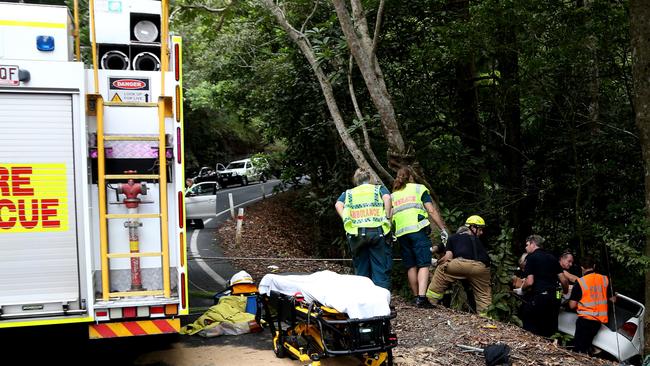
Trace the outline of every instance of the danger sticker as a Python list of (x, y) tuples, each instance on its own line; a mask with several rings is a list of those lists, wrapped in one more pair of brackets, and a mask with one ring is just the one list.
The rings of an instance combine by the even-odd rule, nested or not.
[(150, 87), (150, 82), (149, 78), (127, 78), (109, 77), (109, 91), (110, 95), (109, 98), (114, 101), (131, 102), (137, 102), (144, 103), (149, 102), (151, 98)]
[(64, 164), (0, 164), (0, 233), (7, 232), (37, 232), (68, 231), (68, 201), (66, 168)]

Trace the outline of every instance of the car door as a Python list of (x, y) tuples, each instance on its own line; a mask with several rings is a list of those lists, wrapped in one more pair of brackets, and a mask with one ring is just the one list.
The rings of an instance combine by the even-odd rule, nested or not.
[(186, 193), (185, 201), (186, 215), (188, 219), (192, 219), (212, 216), (216, 215), (216, 200), (217, 182), (202, 182), (191, 187)]
[(246, 170), (250, 181), (258, 181), (260, 177), (259, 173), (255, 165), (254, 165), (252, 160), (251, 160), (247, 162), (247, 165)]

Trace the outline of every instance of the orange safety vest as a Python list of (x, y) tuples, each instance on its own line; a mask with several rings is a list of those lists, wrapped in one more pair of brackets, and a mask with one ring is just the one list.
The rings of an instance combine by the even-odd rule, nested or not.
[(607, 294), (607, 290), (609, 282), (607, 277), (596, 273), (590, 273), (577, 280), (582, 292), (582, 298), (578, 304), (577, 311), (578, 316), (588, 319), (597, 320), (604, 324), (608, 323)]

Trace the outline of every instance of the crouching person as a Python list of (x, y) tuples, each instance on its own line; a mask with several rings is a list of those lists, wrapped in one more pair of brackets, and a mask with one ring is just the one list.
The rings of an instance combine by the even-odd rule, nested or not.
[(574, 339), (574, 351), (584, 353), (589, 353), (594, 338), (598, 332), (602, 324), (608, 324), (608, 299), (614, 302), (616, 298), (612, 294), (608, 277), (594, 272), (595, 268), (594, 258), (587, 256), (581, 260), (583, 275), (577, 281), (578, 286), (573, 287), (569, 301), (569, 308), (577, 310), (578, 317), (576, 323), (576, 329)]
[(449, 285), (456, 281), (466, 279), (468, 280), (472, 288), (476, 302), (476, 311), (483, 316), (491, 302), (490, 263), (489, 257), (485, 248), (479, 237), (483, 232), (486, 223), (480, 216), (474, 215), (467, 218), (465, 226), (469, 229), (453, 235), (448, 240), (446, 254), (439, 260), (431, 282), (427, 291), (427, 296), (434, 305), (442, 298)]

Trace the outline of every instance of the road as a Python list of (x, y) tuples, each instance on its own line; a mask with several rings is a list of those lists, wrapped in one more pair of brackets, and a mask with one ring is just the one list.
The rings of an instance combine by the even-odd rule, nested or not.
[[(271, 337), (268, 330), (254, 334), (208, 338), (197, 336), (170, 335), (94, 340), (87, 340), (87, 325), (80, 324), (0, 329), (0, 346), (14, 361), (5, 364), (36, 364), (55, 361), (61, 361), (70, 364), (109, 365), (172, 365), (176, 366), (233, 365), (275, 365), (298, 366), (303, 364), (294, 360), (276, 358), (272, 350)], [(236, 208), (252, 204), (262, 199), (262, 184), (257, 183), (246, 186), (219, 190), (217, 197), (217, 215), (204, 221), (204, 229), (187, 229), (188, 256), (194, 259), (189, 260), (190, 300), (190, 316), (182, 318), (183, 325), (192, 322), (214, 303), (204, 294), (213, 294), (225, 288), (227, 280), (240, 269), (233, 268), (227, 261), (204, 260), (200, 257), (217, 257), (223, 255), (215, 238), (216, 228), (228, 219), (230, 215), (228, 193), (233, 194), (233, 203)], [(352, 358), (324, 359), (322, 364), (334, 366), (357, 365), (359, 361)], [(274, 179), (263, 184), (267, 197), (280, 182)]]
[(267, 196), (273, 193), (274, 188), (279, 186), (280, 180), (270, 180), (262, 184), (251, 184), (246, 186), (219, 190), (217, 194), (217, 217), (204, 219), (204, 229), (188, 229), (187, 236), (188, 257), (193, 259), (188, 261), (189, 266), (190, 294), (190, 307), (192, 311), (213, 305), (212, 300), (200, 295), (208, 293), (215, 293), (225, 288), (230, 277), (239, 270), (234, 268), (226, 261), (204, 259), (200, 257), (219, 257), (224, 255), (216, 243), (215, 232), (218, 226), (223, 223), (230, 217), (228, 193), (232, 194), (235, 213), (239, 207), (244, 207), (262, 199), (262, 187), (264, 187), (264, 192)]
[[(236, 362), (242, 365), (264, 363), (270, 365), (295, 365), (292, 361), (276, 359), (272, 351), (268, 331), (235, 337), (219, 337), (207, 339), (196, 336), (171, 335), (123, 338), (94, 341), (87, 340), (87, 325), (80, 324), (0, 329), (0, 346), (5, 352), (5, 358), (10, 356), (16, 361), (2, 364), (34, 364), (42, 362), (63, 361), (70, 364), (133, 365), (229, 365)], [(225, 189), (218, 192), (217, 203), (218, 213), (216, 217), (207, 220), (203, 230), (187, 230), (188, 254), (196, 259), (189, 261), (190, 297), (191, 316), (183, 318), (184, 324), (195, 320), (208, 307), (212, 305), (212, 300), (198, 295), (217, 292), (225, 287), (225, 283), (236, 270), (225, 261), (201, 260), (201, 256), (222, 256), (214, 238), (216, 227), (230, 216), (228, 193), (232, 193), (234, 206), (243, 207), (262, 199), (262, 184), (256, 183), (247, 186)], [(267, 196), (280, 182), (274, 179), (263, 184)]]

